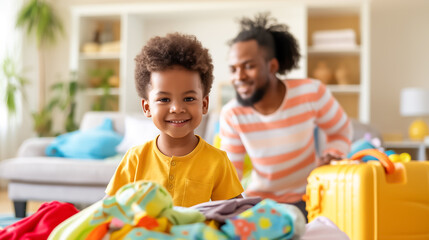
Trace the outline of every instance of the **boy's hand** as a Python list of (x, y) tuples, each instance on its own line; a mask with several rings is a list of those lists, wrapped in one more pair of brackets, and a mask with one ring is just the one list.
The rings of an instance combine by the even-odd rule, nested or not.
[(333, 160), (335, 161), (343, 159), (342, 158), (342, 156), (329, 152), (327, 152), (318, 159), (316, 163), (318, 167), (319, 166), (328, 165)]

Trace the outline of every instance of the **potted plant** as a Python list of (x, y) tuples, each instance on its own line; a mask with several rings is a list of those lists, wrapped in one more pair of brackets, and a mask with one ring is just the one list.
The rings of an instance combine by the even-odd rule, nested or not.
[(19, 12), (17, 17), (16, 26), (26, 30), (27, 35), (34, 35), (36, 39), (38, 53), (39, 85), (39, 103), (38, 112), (33, 114), (33, 117), (38, 117), (35, 119), (35, 130), (41, 135), (46, 134), (37, 131), (40, 131), (44, 132), (50, 129), (51, 122), (49, 117), (51, 113), (44, 112), (49, 110), (49, 106), (45, 106), (45, 87), (46, 83), (45, 74), (45, 64), (43, 56), (43, 50), (46, 46), (46, 44), (55, 42), (58, 35), (63, 33), (62, 23), (55, 13), (50, 4), (43, 0), (29, 0), (22, 8)]
[(41, 111), (33, 113), (33, 118), (35, 122), (35, 129), (39, 136), (48, 136), (57, 135), (61, 133), (53, 134), (52, 131), (52, 113), (57, 107), (66, 114), (66, 118), (64, 124), (64, 128), (65, 132), (69, 132), (79, 129), (75, 119), (76, 95), (80, 87), (79, 87), (77, 79), (77, 75), (74, 71), (70, 75), (70, 81), (62, 81), (54, 84), (49, 88), (52, 92), (51, 97), (46, 106)]

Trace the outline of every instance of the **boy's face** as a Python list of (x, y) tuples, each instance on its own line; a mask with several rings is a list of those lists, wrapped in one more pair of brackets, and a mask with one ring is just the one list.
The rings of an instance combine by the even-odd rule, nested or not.
[(142, 99), (142, 105), (144, 113), (148, 117), (152, 117), (154, 123), (161, 133), (174, 138), (183, 138), (189, 135), (194, 135), (194, 130), (200, 123), (202, 119), (202, 115), (207, 113), (209, 100), (207, 96), (203, 97), (203, 89), (200, 77), (198, 72), (190, 71), (178, 66), (164, 71), (151, 73), (151, 86), (148, 87), (148, 100)]

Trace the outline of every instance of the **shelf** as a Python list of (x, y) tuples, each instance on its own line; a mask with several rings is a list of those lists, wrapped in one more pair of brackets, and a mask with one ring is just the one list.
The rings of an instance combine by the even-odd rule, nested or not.
[(97, 52), (93, 53), (81, 53), (80, 55), (80, 59), (83, 60), (119, 60), (120, 58), (120, 53), (118, 52), (111, 52), (113, 53), (105, 52)]
[(357, 47), (343, 48), (340, 47), (336, 48), (327, 48), (313, 47), (309, 47), (308, 50), (308, 54), (315, 55), (359, 55), (361, 51), (360, 46), (355, 46)]
[(338, 85), (332, 84), (334, 85), (328, 85), (329, 90), (333, 93), (352, 93), (359, 94), (360, 92), (360, 85), (356, 84), (357, 85)]
[[(104, 94), (104, 89), (102, 88), (88, 88), (84, 90), (84, 91), (86, 95), (96, 96), (100, 96)], [(110, 88), (110, 95), (119, 95), (119, 88)]]
[(394, 150), (395, 152), (399, 154), (405, 152), (409, 153), (412, 157), (413, 160), (424, 161), (428, 160), (427, 159), (427, 151), (425, 151), (429, 148), (429, 144), (424, 142), (425, 141), (418, 141), (407, 140), (403, 141), (392, 141), (384, 142), (383, 145), (386, 149)]

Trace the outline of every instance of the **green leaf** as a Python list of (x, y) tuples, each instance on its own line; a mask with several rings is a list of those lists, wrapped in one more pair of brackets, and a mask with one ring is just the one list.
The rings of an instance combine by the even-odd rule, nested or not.
[(76, 94), (78, 90), (78, 83), (75, 81), (71, 82), (70, 81), (69, 90), (69, 96), (74, 97)]
[(55, 108), (54, 107), (60, 104), (60, 100), (62, 100), (58, 97), (53, 99), (49, 102), (49, 103), (47, 107), (48, 112), (49, 111), (51, 111)]
[(46, 42), (50, 43), (54, 42), (57, 34), (63, 34), (63, 29), (61, 20), (56, 16), (50, 4), (42, 0), (31, 0), (19, 11), (16, 23), (17, 27), (25, 28), (27, 35), (31, 35), (35, 34), (36, 41), (39, 47)]
[(12, 90), (13, 87), (9, 87), (6, 93), (6, 104), (9, 112), (13, 114), (16, 113), (16, 104), (14, 95), (14, 91), (16, 90)]
[(64, 83), (63, 82), (59, 82), (57, 83), (53, 83), (55, 84), (51, 85), (50, 89), (56, 91), (54, 90), (58, 91), (62, 91), (64, 86)]

